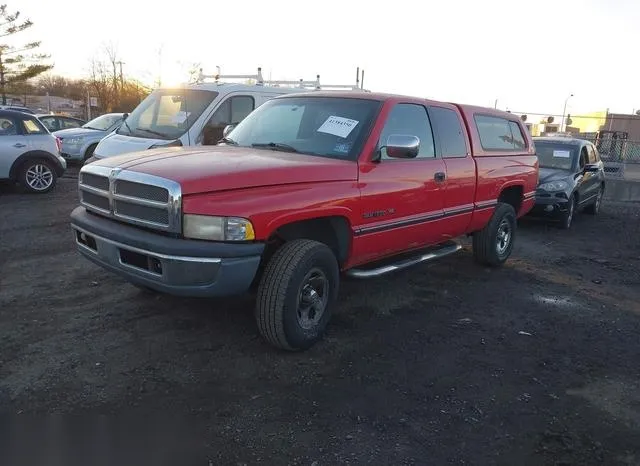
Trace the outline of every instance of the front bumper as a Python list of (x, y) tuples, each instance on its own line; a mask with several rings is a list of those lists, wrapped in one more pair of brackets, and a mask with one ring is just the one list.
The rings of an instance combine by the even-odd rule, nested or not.
[(262, 243), (240, 244), (220, 243), (174, 238), (133, 227), (88, 213), (84, 207), (77, 207), (71, 214), (71, 224), (78, 250), (83, 256), (100, 266), (123, 277), (129, 281), (170, 295), (197, 297), (220, 297), (240, 294), (248, 290), (256, 275), (264, 247)]
[(535, 204), (529, 213), (530, 216), (539, 217), (557, 218), (567, 212), (569, 204), (569, 200), (564, 193), (556, 194), (543, 193), (541, 194), (536, 194)]
[(62, 176), (68, 167), (67, 168), (67, 163), (65, 159), (61, 156), (56, 156), (56, 158), (60, 166), (59, 172), (58, 175), (61, 176)]

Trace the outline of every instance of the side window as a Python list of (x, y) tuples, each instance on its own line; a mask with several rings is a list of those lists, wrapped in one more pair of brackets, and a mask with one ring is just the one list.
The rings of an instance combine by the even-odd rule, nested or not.
[(526, 144), (519, 124), (510, 120), (509, 124), (511, 131), (513, 144), (515, 149), (522, 150), (526, 148)]
[(231, 116), (230, 123), (238, 123), (242, 121), (254, 108), (254, 101), (253, 97), (249, 96), (235, 96), (231, 98)]
[(77, 120), (67, 119), (63, 119), (61, 120), (62, 124), (62, 127), (66, 129), (71, 128), (77, 128), (81, 126), (79, 122)]
[(22, 121), (24, 132), (27, 134), (45, 134), (46, 130), (37, 120), (33, 119), (26, 119)]
[(214, 113), (206, 125), (203, 131), (203, 145), (214, 145), (222, 138), (222, 134), (226, 126), (233, 123), (238, 123), (244, 119), (254, 108), (254, 99), (250, 96), (234, 96), (225, 100)]
[(584, 168), (588, 161), (588, 155), (586, 147), (583, 147), (580, 153), (579, 165), (580, 169), (584, 169)]
[(59, 129), (57, 126), (57, 122), (55, 117), (44, 117), (40, 118), (40, 120), (45, 126), (50, 131), (55, 131)]
[(458, 157), (465, 157), (467, 154), (467, 146), (465, 141), (465, 137), (458, 114), (454, 111), (450, 109), (441, 107), (429, 107), (429, 112), (432, 118), (434, 127), (440, 143), (441, 154), (443, 158)]
[(486, 150), (510, 151), (519, 150), (525, 147), (524, 139), (518, 126), (518, 132), (512, 133), (512, 124), (518, 125), (506, 119), (494, 116), (480, 115), (475, 115), (474, 118), (478, 131), (482, 147)]
[(591, 145), (589, 144), (585, 147), (587, 147), (588, 155), (588, 163), (593, 164), (597, 163), (596, 152), (595, 154), (594, 147)]
[(12, 136), (17, 135), (17, 126), (13, 120), (5, 117), (0, 117), (0, 136)]
[(434, 143), (431, 125), (425, 107), (421, 105), (413, 104), (397, 104), (390, 112), (381, 134), (378, 146), (382, 148), (382, 159), (392, 159), (387, 156), (385, 146), (388, 137), (393, 134), (412, 135), (418, 137), (420, 141), (420, 148), (417, 158), (431, 158), (435, 157)]

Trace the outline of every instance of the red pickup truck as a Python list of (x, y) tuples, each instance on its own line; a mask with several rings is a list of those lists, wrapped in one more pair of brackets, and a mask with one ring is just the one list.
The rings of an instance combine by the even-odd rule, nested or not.
[(193, 148), (161, 148), (104, 159), (84, 166), (79, 173), (80, 206), (71, 213), (71, 222), (80, 254), (97, 264), (148, 290), (183, 296), (217, 297), (238, 294), (257, 288), (255, 315), (260, 333), (271, 344), (290, 351), (310, 348), (323, 334), (337, 298), (341, 274), (359, 278), (374, 277), (459, 251), (458, 237), (471, 235), (475, 260), (489, 266), (500, 266), (511, 255), (518, 219), (532, 209), (538, 177), (538, 163), (532, 139), (518, 117), (498, 110), (387, 94), (356, 92), (312, 92), (278, 97), (262, 105), (234, 127), (229, 127), (219, 145)]

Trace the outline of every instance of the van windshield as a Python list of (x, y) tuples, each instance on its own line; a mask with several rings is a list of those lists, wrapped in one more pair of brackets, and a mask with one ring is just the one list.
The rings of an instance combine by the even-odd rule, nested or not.
[(157, 89), (141, 102), (130, 114), (123, 125), (117, 130), (117, 134), (135, 137), (169, 140), (177, 139), (187, 131), (217, 96), (218, 92), (205, 90), (183, 89)]
[(289, 152), (297, 152), (317, 156), (355, 160), (360, 152), (381, 105), (379, 101), (361, 98), (323, 97), (288, 97), (272, 99), (256, 109), (235, 127), (223, 140), (226, 144)]

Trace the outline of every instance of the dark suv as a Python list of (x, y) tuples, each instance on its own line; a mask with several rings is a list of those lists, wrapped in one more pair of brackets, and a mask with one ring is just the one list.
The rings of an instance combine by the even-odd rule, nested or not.
[(536, 203), (529, 215), (557, 220), (562, 228), (566, 229), (570, 228), (576, 211), (582, 210), (595, 216), (599, 211), (605, 187), (604, 165), (596, 148), (592, 143), (586, 140), (557, 136), (555, 137), (537, 137), (533, 138), (539, 162), (539, 182), (536, 192)]

